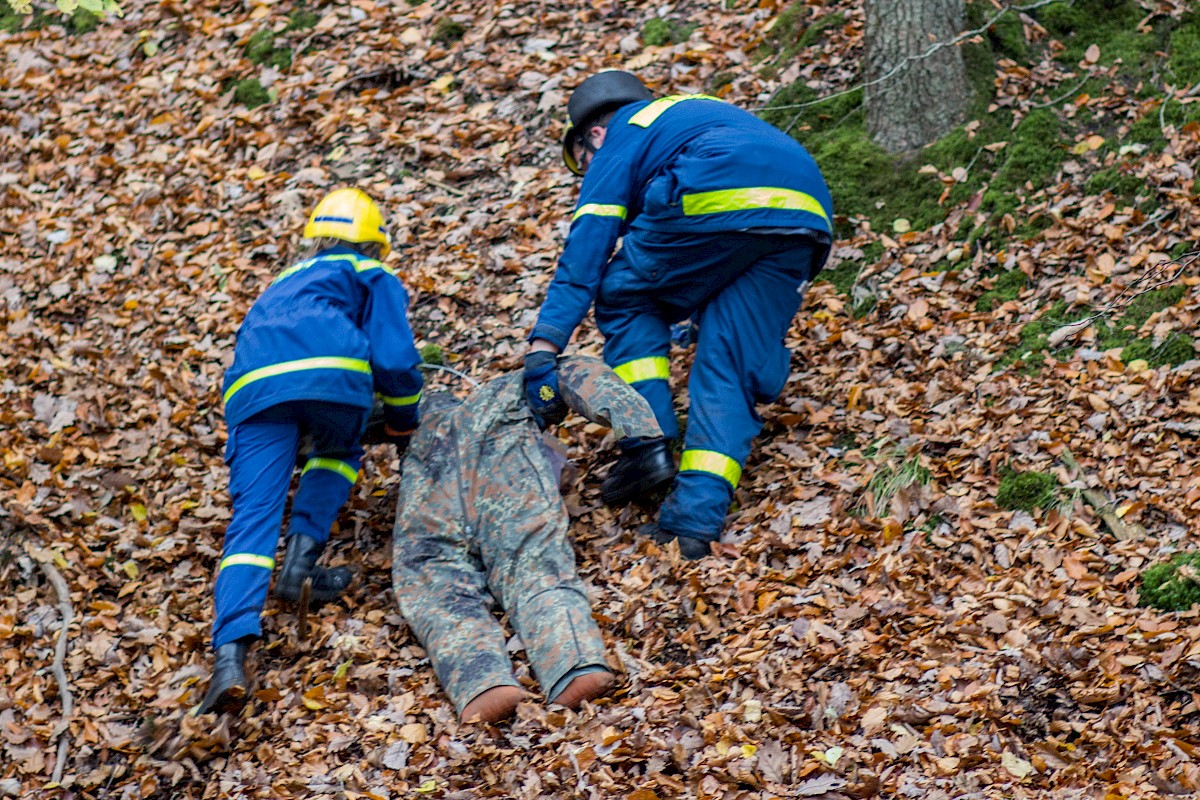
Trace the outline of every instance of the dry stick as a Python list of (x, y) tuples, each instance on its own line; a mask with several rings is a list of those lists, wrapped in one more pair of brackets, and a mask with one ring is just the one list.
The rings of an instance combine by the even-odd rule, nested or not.
[[(1089, 327), (1096, 320), (1127, 307), (1138, 297), (1174, 281), (1200, 256), (1200, 250), (1178, 259), (1151, 266), (1147, 272), (1126, 287), (1101, 310), (1083, 319), (1059, 327), (1047, 337), (1047, 348), (1052, 350)], [(1129, 292), (1147, 279), (1153, 282), (1126, 298)], [(1167, 266), (1176, 265), (1178, 269), (1168, 274)]]
[[(1146, 530), (1140, 525), (1123, 522), (1113, 509), (1113, 505), (1103, 493), (1095, 489), (1090, 488), (1082, 490), (1082, 497), (1089, 505), (1093, 507), (1108, 526), (1117, 540), (1124, 541), (1144, 538), (1147, 534)], [(1085, 474), (1069, 449), (1064, 448), (1059, 457), (1062, 461), (1077, 477)]]
[(1030, 106), (1032, 110), (1040, 109), (1055, 105), (1066, 100), (1069, 97), (1074, 94), (1086, 84), (1093, 76), (1093, 71), (1089, 70), (1088, 72), (1079, 83), (1062, 95), (1048, 101)]
[(46, 559), (38, 550), (29, 552), (54, 588), (58, 599), (58, 606), (62, 619), (62, 625), (56, 647), (52, 669), (57, 681), (62, 702), (62, 729), (58, 743), (57, 754), (52, 780), (56, 784), (61, 782), (70, 741), (68, 726), (73, 712), (74, 702), (64, 665), (67, 649), (69, 628), (73, 620), (73, 608), (70, 598), (70, 589), (64, 578), (51, 561)]

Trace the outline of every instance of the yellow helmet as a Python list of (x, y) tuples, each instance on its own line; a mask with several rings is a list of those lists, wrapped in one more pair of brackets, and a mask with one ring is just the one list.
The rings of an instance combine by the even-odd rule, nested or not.
[(386, 258), (391, 250), (390, 237), (384, 226), (383, 216), (377, 204), (363, 191), (353, 188), (340, 188), (326, 195), (315, 207), (303, 231), (303, 236), (308, 239), (329, 238), (355, 243), (373, 242), (381, 244), (381, 257)]

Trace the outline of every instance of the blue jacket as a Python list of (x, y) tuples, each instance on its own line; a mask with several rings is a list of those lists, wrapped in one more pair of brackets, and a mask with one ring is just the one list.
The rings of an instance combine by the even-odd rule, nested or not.
[(563, 348), (590, 308), (606, 266), (619, 238), (633, 229), (682, 234), (709, 233), (756, 229), (806, 229), (824, 237), (832, 235), (832, 198), (814, 160), (798, 142), (752, 114), (708, 96), (680, 95), (623, 106), (610, 121), (603, 146), (596, 152), (585, 175), (565, 247), (530, 339), (543, 338)]
[(227, 423), (232, 426), (273, 405), (295, 400), (318, 400), (371, 408), (376, 391), (382, 396), (387, 424), (399, 430), (412, 430), (418, 423), (418, 404), (423, 383), (418, 367), (420, 360), (406, 316), (408, 297), (402, 282), (379, 261), (367, 258), (347, 247), (335, 246), (282, 272), (252, 306), (238, 332), (233, 366), (225, 373), (223, 392)]

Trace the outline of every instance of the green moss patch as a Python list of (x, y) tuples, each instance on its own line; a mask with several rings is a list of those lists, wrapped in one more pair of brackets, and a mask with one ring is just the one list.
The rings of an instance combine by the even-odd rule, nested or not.
[(443, 348), (439, 345), (430, 343), (423, 346), (420, 350), (420, 356), (423, 363), (427, 364), (440, 366), (445, 364), (445, 354)]
[(1018, 344), (997, 363), (1001, 367), (1009, 366), (1019, 361), (1025, 363), (1028, 371), (1035, 372), (1040, 368), (1040, 355), (1046, 351), (1049, 335), (1069, 321), (1065, 316), (1068, 307), (1066, 301), (1057, 301), (1036, 319), (1024, 325), (1018, 332)]
[(1003, 469), (996, 499), (997, 504), (1005, 509), (1031, 512), (1037, 509), (1048, 509), (1054, 507), (1059, 502), (1060, 485), (1054, 475), (1036, 471), (1018, 472), (1007, 466)]
[(1138, 331), (1149, 319), (1153, 314), (1177, 304), (1186, 293), (1186, 286), (1176, 285), (1153, 290), (1134, 298), (1111, 325), (1099, 320), (1096, 325), (1098, 349), (1107, 350), (1131, 345), (1138, 337)]
[(863, 248), (863, 255), (860, 259), (854, 260), (847, 259), (840, 262), (836, 267), (823, 270), (815, 280), (832, 284), (840, 294), (849, 295), (857, 277), (865, 266), (873, 263), (879, 259), (883, 252), (882, 242), (872, 241)]
[(1029, 283), (1028, 277), (1019, 270), (1012, 270), (1001, 273), (994, 281), (992, 288), (984, 292), (976, 302), (976, 311), (989, 312), (1006, 302), (1017, 299), (1020, 293)]
[(257, 78), (248, 78), (238, 81), (234, 86), (234, 101), (245, 105), (249, 110), (268, 103), (273, 99)]
[(1177, 366), (1197, 357), (1194, 340), (1190, 337), (1173, 332), (1157, 345), (1150, 338), (1144, 337), (1136, 340), (1122, 350), (1120, 358), (1123, 362), (1129, 363), (1135, 360), (1144, 360), (1152, 367)]
[(436, 25), (432, 37), (433, 41), (445, 45), (449, 45), (461, 40), (465, 34), (467, 29), (464, 24), (449, 18), (442, 18)]
[(284, 29), (284, 33), (299, 30), (307, 30), (315, 27), (321, 18), (320, 15), (305, 8), (298, 8), (289, 15), (289, 21), (287, 25)]
[(1145, 181), (1116, 166), (1112, 166), (1099, 171), (1090, 176), (1083, 187), (1087, 193), (1093, 195), (1100, 195), (1108, 192), (1129, 205), (1134, 205), (1137, 201), (1140, 192), (1144, 196), (1148, 196), (1147, 187)]
[(1074, 0), (1070, 2), (1053, 3), (1033, 11), (1033, 15), (1063, 47), (1055, 54), (1055, 59), (1064, 64), (1074, 66), (1081, 60), (1089, 47), (1095, 43), (1100, 49), (1099, 65), (1110, 66), (1119, 58), (1126, 67), (1149, 66), (1164, 43), (1160, 37), (1142, 33), (1137, 26), (1147, 14), (1135, 0)]
[(70, 26), (72, 31), (77, 35), (89, 33), (97, 29), (101, 20), (101, 17), (81, 7), (77, 7), (70, 17)]
[(245, 55), (253, 64), (274, 66), (280, 69), (288, 69), (292, 63), (292, 50), (288, 48), (276, 48), (275, 43), (275, 35), (270, 29), (263, 29), (252, 35), (245, 48)]
[(695, 23), (687, 23), (677, 20), (656, 17), (646, 22), (642, 30), (642, 41), (649, 46), (664, 46), (670, 44), (678, 44), (687, 40), (699, 25)]
[(1155, 565), (1145, 570), (1141, 576), (1141, 587), (1139, 593), (1139, 604), (1165, 611), (1181, 611), (1188, 610), (1200, 600), (1200, 552), (1176, 554), (1170, 561)]

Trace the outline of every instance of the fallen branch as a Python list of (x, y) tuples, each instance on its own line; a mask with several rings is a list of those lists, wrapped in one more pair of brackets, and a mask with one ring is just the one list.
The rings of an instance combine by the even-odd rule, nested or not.
[(1200, 423), (1192, 422), (1167, 421), (1163, 426), (1167, 430), (1195, 438), (1200, 438)]
[[(1144, 538), (1147, 534), (1146, 530), (1140, 525), (1124, 522), (1114, 511), (1112, 502), (1099, 490), (1092, 488), (1087, 488), (1082, 491), (1081, 495), (1086, 502), (1095, 509), (1101, 518), (1112, 532), (1115, 538), (1120, 541), (1125, 541)], [(1084, 472), (1069, 449), (1064, 448), (1059, 457), (1075, 477), (1082, 477)]]
[(64, 665), (67, 652), (69, 628), (73, 621), (74, 612), (70, 597), (70, 588), (61, 574), (53, 563), (53, 557), (44, 550), (37, 548), (27, 548), (28, 553), (38, 565), (56, 592), (62, 623), (57, 642), (52, 669), (58, 685), (62, 707), (62, 720), (59, 726), (57, 754), (52, 779), (55, 784), (61, 783), (70, 744), (69, 723), (74, 710), (74, 699)]
[[(1080, 320), (1059, 327), (1047, 337), (1047, 350), (1053, 350), (1057, 348), (1066, 340), (1073, 337), (1084, 330), (1097, 320), (1129, 306), (1137, 297), (1173, 282), (1200, 257), (1200, 251), (1194, 251), (1180, 258), (1162, 262), (1152, 266), (1142, 275), (1127, 286), (1111, 301), (1105, 307), (1093, 314)], [(1144, 283), (1148, 284), (1131, 294), (1135, 288)], [(1167, 270), (1172, 265), (1179, 267), (1175, 270)]]

